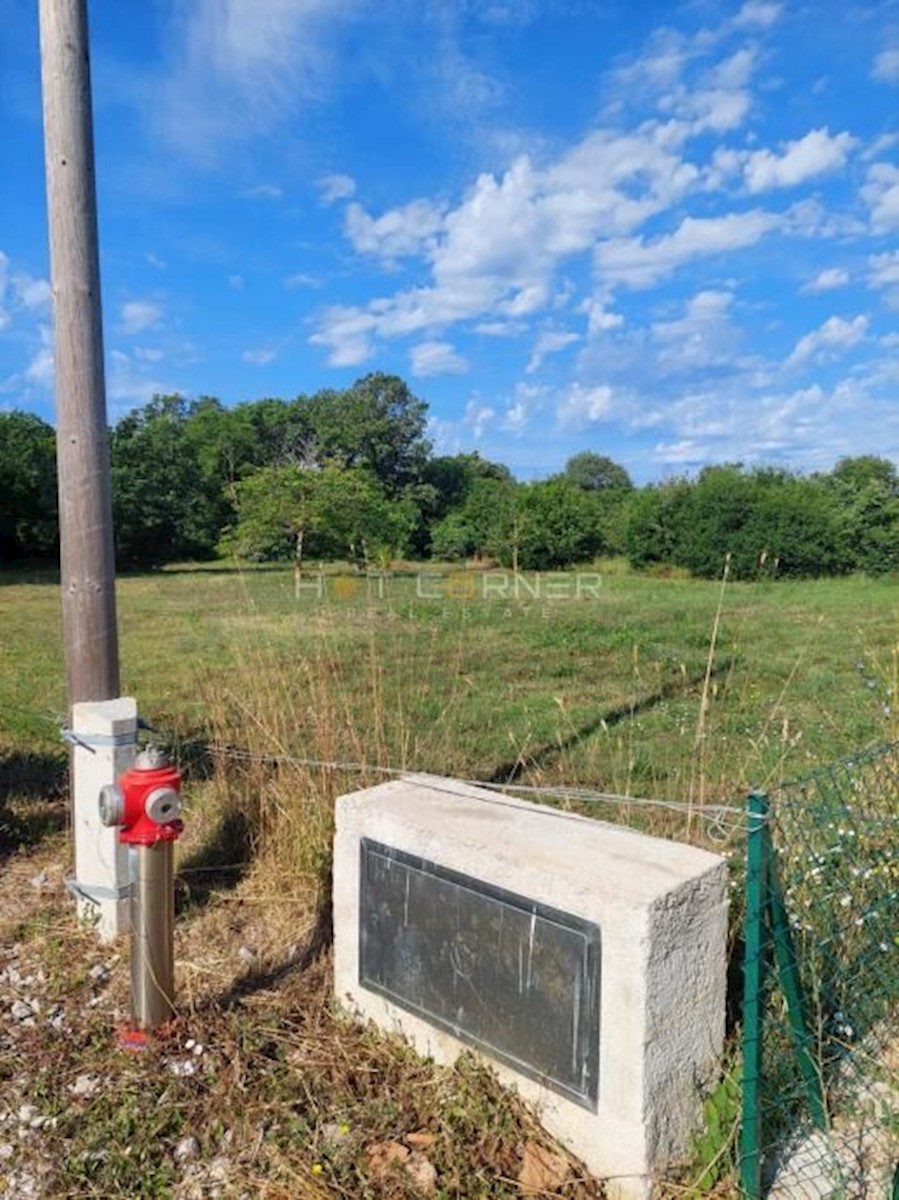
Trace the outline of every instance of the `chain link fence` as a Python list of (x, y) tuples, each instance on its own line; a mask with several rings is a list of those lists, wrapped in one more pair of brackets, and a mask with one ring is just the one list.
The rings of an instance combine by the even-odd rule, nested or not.
[(740, 1171), (743, 1194), (754, 1200), (899, 1200), (899, 748), (898, 743), (845, 759), (802, 780), (750, 798), (746, 886), (743, 1034), (744, 1066)]

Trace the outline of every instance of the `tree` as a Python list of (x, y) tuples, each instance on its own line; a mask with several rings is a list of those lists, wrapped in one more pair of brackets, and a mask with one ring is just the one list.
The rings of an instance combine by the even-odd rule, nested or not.
[(52, 557), (57, 553), (58, 535), (55, 432), (53, 428), (35, 415), (19, 411), (0, 413), (0, 560)]
[(405, 382), (397, 376), (374, 372), (357, 381), (345, 392), (321, 391), (306, 401), (298, 402), (309, 423), (319, 464), (331, 462), (347, 467), (364, 467), (377, 478), (387, 495), (394, 498), (419, 481), (430, 451), (430, 445), (425, 436), (427, 405), (412, 394)]
[(591, 451), (583, 451), (574, 455), (567, 460), (562, 476), (564, 480), (587, 491), (617, 491), (630, 492), (633, 488), (633, 483), (626, 469), (608, 457)]
[(693, 486), (687, 480), (677, 479), (646, 487), (631, 494), (625, 509), (625, 544), (628, 560), (633, 567), (640, 568), (675, 563), (678, 559)]
[(872, 575), (880, 575), (899, 570), (899, 476), (893, 463), (877, 456), (859, 456), (841, 459), (825, 482), (837, 502), (846, 552), (852, 567)]
[(288, 465), (261, 468), (236, 485), (237, 523), (225, 540), (224, 548), (242, 557), (272, 559), (292, 557), (299, 570), (306, 555), (327, 558), (349, 556), (366, 564), (373, 558), (393, 558), (402, 552), (418, 514), (407, 500), (389, 500), (374, 477), (364, 470), (331, 465), (312, 469)]
[(183, 396), (156, 396), (146, 406), (124, 416), (111, 433), (111, 480), (117, 561), (125, 566), (155, 565), (180, 559), (199, 559), (213, 557), (220, 530), (220, 481), (210, 491), (203, 487), (198, 445), (186, 433), (192, 408)]

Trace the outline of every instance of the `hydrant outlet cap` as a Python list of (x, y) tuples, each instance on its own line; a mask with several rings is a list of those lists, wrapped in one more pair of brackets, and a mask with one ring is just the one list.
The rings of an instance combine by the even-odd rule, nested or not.
[(180, 795), (176, 790), (170, 787), (159, 787), (150, 792), (147, 796), (144, 805), (145, 815), (152, 821), (159, 825), (169, 824), (179, 817), (182, 808)]
[(101, 787), (99, 795), (99, 814), (101, 823), (107, 827), (114, 827), (122, 825), (124, 820), (124, 796), (116, 784), (111, 784)]

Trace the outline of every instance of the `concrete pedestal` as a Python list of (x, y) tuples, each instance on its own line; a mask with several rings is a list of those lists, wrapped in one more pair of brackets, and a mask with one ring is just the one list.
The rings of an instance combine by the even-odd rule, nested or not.
[[(500, 893), (528, 899), (545, 914), (557, 911), (600, 931), (601, 983), (591, 1001), (599, 1011), (582, 1014), (599, 1028), (594, 1061), (586, 1064), (599, 1086), (575, 1098), (510, 1065), (515, 1055), (493, 1060), (499, 1077), (535, 1106), (544, 1125), (603, 1179), (613, 1200), (647, 1200), (654, 1177), (685, 1150), (700, 1115), (699, 1087), (716, 1069), (724, 1039), (726, 971), (727, 871), (723, 858), (704, 851), (436, 777), (411, 776), (337, 799), (334, 871), (335, 989), (338, 1000), (360, 1017), (405, 1036), (423, 1054), (447, 1064), (473, 1042), (462, 1029), (454, 1033), (362, 981), (359, 954), (373, 915), (361, 911), (362, 876), (370, 846), (399, 851), (399, 864), (420, 863), (425, 874), (436, 867), (443, 880), (474, 878)], [(425, 927), (404, 934), (404, 953), (430, 935)], [(522, 984), (520, 1004), (530, 1002)]]
[(75, 877), (68, 885), (76, 897), (79, 917), (95, 922), (100, 939), (110, 940), (128, 930), (130, 883), (128, 848), (120, 843), (118, 829), (105, 827), (100, 821), (99, 798), (101, 788), (116, 781), (134, 763), (138, 734), (137, 704), (133, 698), (119, 698), (110, 701), (76, 703), (73, 707), (73, 746)]

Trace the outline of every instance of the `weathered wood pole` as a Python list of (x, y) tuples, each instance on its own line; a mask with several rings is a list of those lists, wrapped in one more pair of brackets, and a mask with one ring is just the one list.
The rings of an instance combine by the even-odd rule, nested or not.
[(55, 323), (55, 373), (62, 607), (69, 703), (116, 698), (119, 688), (113, 533), (105, 391), (87, 12), (85, 0), (39, 0), (45, 156), (52, 289)]

